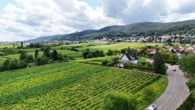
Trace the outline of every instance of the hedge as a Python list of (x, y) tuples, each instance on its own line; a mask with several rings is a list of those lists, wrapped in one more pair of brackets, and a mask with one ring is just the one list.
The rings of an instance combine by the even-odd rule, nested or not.
[(141, 66), (132, 65), (126, 64), (124, 66), (125, 69), (132, 69), (145, 70), (153, 71), (153, 68)]

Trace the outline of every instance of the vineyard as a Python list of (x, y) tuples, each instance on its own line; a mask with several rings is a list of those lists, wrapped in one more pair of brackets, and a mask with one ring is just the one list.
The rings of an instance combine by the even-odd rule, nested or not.
[(100, 109), (104, 98), (107, 93), (111, 92), (119, 92), (130, 93), (135, 94), (143, 88), (149, 85), (158, 80), (162, 76), (158, 75), (145, 73), (136, 71), (132, 71), (123, 69), (117, 69), (99, 66), (82, 64), (78, 63), (70, 63), (58, 63), (24, 69), (20, 70), (3, 72), (0, 75), (0, 109), (23, 109), (25, 110), (30, 108), (33, 109), (53, 109), (76, 110), (95, 110)]

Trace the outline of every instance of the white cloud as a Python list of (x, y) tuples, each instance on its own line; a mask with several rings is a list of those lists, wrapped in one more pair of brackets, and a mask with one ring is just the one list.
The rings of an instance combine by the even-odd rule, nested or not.
[(120, 19), (124, 22), (122, 23), (128, 24), (137, 22), (152, 21), (159, 21), (164, 22), (169, 21), (173, 21), (194, 19), (195, 11), (195, 6), (194, 8), (195, 0), (136, 0), (138, 1), (132, 0), (98, 0), (103, 4), (103, 8), (106, 14), (106, 16), (112, 17), (118, 19)]
[(15, 0), (16, 4), (8, 4), (4, 9), (5, 13), (3, 14), (3, 18), (0, 19), (2, 25), (0, 27), (1, 28), (0, 33), (3, 33), (3, 31), (9, 32), (8, 38), (6, 40), (14, 41), (17, 40), (12, 38), (16, 36), (21, 36), (17, 38), (24, 38), (20, 40), (23, 40), (27, 38), (30, 39), (42, 36), (60, 34), (65, 34), (77, 31), (81, 31), (87, 29), (98, 29), (108, 25), (119, 24), (121, 24), (121, 21), (114, 18), (106, 17), (103, 12), (102, 8), (99, 7), (94, 9), (95, 8), (90, 7), (87, 3), (75, 0), (65, 0), (67, 1), (61, 0)]
[(2, 18), (0, 18), (0, 36), (7, 36), (6, 38), (1, 37), (1, 41), (4, 40), (12, 41), (30, 39), (35, 38), (41, 36), (53, 35), (58, 34), (65, 34), (77, 31), (81, 31), (87, 29), (98, 29), (108, 25), (127, 24), (138, 22), (151, 21), (169, 22), (193, 19), (195, 18), (195, 10), (194, 3), (195, 5), (195, 0), (98, 0), (103, 6), (94, 8), (90, 6), (86, 3), (79, 0), (19, 0), (15, 0), (15, 4), (8, 4), (4, 9), (4, 13), (2, 14)]

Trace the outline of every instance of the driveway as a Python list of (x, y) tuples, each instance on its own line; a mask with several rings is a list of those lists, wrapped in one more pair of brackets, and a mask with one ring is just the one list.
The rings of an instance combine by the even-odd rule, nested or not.
[[(168, 68), (167, 72), (167, 76), (169, 80), (169, 81), (168, 85), (166, 89), (160, 97), (153, 102), (153, 103), (157, 105), (158, 109), (159, 110), (176, 110), (176, 108), (178, 108), (183, 102), (187, 97), (189, 94), (189, 90), (185, 83), (187, 80), (184, 75), (182, 71), (180, 70), (179, 69), (178, 65), (174, 65), (172, 66), (168, 64), (167, 63)], [(176, 68), (176, 71), (171, 70), (174, 68)], [(147, 109), (148, 108), (144, 109), (147, 110)]]

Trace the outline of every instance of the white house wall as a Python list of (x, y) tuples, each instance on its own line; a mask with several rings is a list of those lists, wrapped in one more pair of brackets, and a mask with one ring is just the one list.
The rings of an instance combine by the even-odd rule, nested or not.
[(125, 62), (129, 61), (129, 60), (125, 54), (121, 59), (121, 61), (125, 61)]
[(138, 60), (133, 60), (129, 62), (136, 64), (138, 63)]

